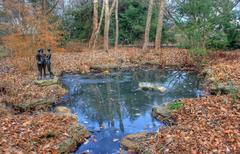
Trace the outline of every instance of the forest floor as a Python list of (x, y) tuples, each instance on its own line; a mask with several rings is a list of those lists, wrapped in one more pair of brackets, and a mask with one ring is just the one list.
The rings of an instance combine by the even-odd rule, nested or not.
[[(176, 119), (177, 124), (171, 127), (160, 129), (156, 136), (151, 140), (150, 149), (157, 153), (200, 153), (240, 153), (240, 95), (239, 91), (225, 95), (207, 96), (202, 98), (192, 99), (186, 99), (180, 100), (184, 103), (184, 107), (172, 114), (173, 118)], [(209, 72), (206, 78), (211, 80), (206, 83), (208, 88), (216, 84), (230, 85), (230, 84), (239, 88), (240, 84), (240, 52), (234, 51), (236, 52), (228, 52), (214, 53), (210, 54), (207, 60), (208, 63), (205, 68), (207, 68)]]
[[(35, 100), (46, 98), (53, 98), (56, 102), (67, 91), (59, 85), (43, 86), (39, 86), (33, 83), (37, 76), (37, 72), (33, 56), (29, 59), (20, 58), (16, 59), (6, 58), (0, 60), (0, 107), (1, 111), (0, 114), (1, 125), (0, 132), (0, 152), (8, 152), (13, 153), (20, 150), (23, 153), (35, 152), (56, 151), (58, 147), (52, 145), (57, 145), (61, 140), (68, 137), (68, 131), (71, 126), (75, 124), (73, 118), (47, 113), (45, 109), (37, 107), (26, 112), (15, 110), (11, 110), (10, 106), (17, 106), (27, 104)], [(211, 96), (199, 99), (188, 99), (184, 100), (185, 105), (182, 109), (174, 114), (179, 125), (161, 130), (153, 141), (153, 146), (151, 148), (158, 152), (174, 152), (177, 146), (180, 152), (207, 152), (213, 150), (223, 150), (232, 152), (236, 152), (240, 147), (239, 143), (240, 125), (240, 113), (239, 108), (240, 102), (238, 98), (233, 102), (231, 95), (226, 95), (222, 96)], [(196, 69), (196, 62), (190, 58), (186, 50), (173, 48), (167, 48), (157, 51), (153, 51), (143, 52), (136, 48), (129, 49), (123, 48), (117, 51), (112, 50), (108, 53), (100, 51), (66, 52), (53, 54), (53, 68), (55, 75), (61, 75), (62, 72), (87, 73), (93, 68), (97, 66), (117, 66), (126, 68), (131, 67), (138, 67), (144, 65), (157, 65), (163, 68), (166, 66), (175, 68)], [(240, 52), (233, 52), (212, 53), (204, 60), (208, 63), (204, 65), (204, 69), (210, 69), (211, 73), (207, 77), (214, 79), (214, 83), (222, 83), (226, 84), (230, 81), (239, 86), (240, 70)], [(54, 129), (58, 135), (43, 135), (48, 134)], [(169, 144), (165, 142), (172, 140)], [(209, 138), (210, 134), (212, 138)]]

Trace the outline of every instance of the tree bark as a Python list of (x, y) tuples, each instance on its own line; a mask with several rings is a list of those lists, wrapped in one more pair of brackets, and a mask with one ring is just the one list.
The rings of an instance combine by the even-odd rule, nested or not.
[(104, 0), (105, 4), (105, 19), (104, 34), (104, 49), (107, 53), (109, 49), (109, 32), (110, 22), (110, 18), (114, 8), (116, 1), (117, 0), (114, 0), (112, 4), (111, 9), (109, 9), (109, 0)]
[(98, 0), (93, 0), (93, 22), (92, 27), (93, 25), (92, 30), (92, 32), (91, 37), (89, 41), (89, 48), (93, 46), (96, 35), (96, 33), (98, 29)]
[[(53, 6), (47, 11), (46, 15), (50, 14), (57, 6), (59, 4), (60, 0), (57, 0)], [(63, 11), (64, 11), (64, 10), (63, 9)]]
[(149, 5), (148, 9), (147, 18), (145, 30), (144, 41), (143, 48), (144, 50), (147, 49), (149, 42), (149, 37), (151, 22), (152, 14), (153, 4), (153, 0), (149, 0)]
[(95, 34), (95, 36), (93, 42), (93, 47), (91, 48), (95, 48), (96, 44), (98, 38), (102, 23), (104, 14), (105, 9), (104, 11), (105, 8), (104, 3), (104, 1), (102, 7), (100, 18), (100, 19), (97, 30)]
[(158, 17), (158, 22), (156, 34), (155, 43), (155, 48), (156, 50), (160, 48), (161, 46), (162, 28), (163, 30), (163, 20), (165, 8), (165, 0), (160, 0), (159, 12)]
[(116, 0), (115, 14), (116, 24), (115, 40), (115, 49), (119, 48), (118, 47), (119, 32), (119, 26), (118, 11), (118, 7), (119, 3), (118, 0)]
[(109, 9), (109, 0), (105, 0), (104, 2), (106, 3), (104, 3), (105, 7), (105, 18), (104, 33), (104, 49), (107, 53), (109, 49), (109, 28), (110, 24)]
[(42, 0), (42, 14), (45, 15), (46, 14), (47, 6), (47, 1), (46, 0)]

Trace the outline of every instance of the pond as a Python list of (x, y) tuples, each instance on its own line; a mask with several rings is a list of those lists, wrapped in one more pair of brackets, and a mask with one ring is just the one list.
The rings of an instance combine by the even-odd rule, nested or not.
[[(61, 105), (65, 106), (71, 109), (72, 113), (77, 114), (80, 123), (85, 125), (92, 134), (92, 136), (86, 143), (79, 147), (75, 153), (83, 153), (106, 154), (119, 153), (121, 139), (128, 134), (136, 133), (145, 131), (150, 132), (155, 131), (159, 128), (164, 125), (164, 124), (152, 118), (151, 113), (152, 107), (159, 105), (164, 102), (168, 102), (180, 98), (186, 98), (197, 97), (202, 94), (200, 87), (201, 79), (193, 72), (189, 72), (169, 70), (139, 70), (135, 71), (131, 71), (117, 72), (106, 75), (102, 74), (76, 75), (67, 74), (63, 76), (61, 82), (70, 92), (64, 96), (61, 101)], [(158, 91), (144, 91), (138, 90), (138, 84), (141, 82), (149, 82), (158, 83), (167, 89), (163, 94)]]

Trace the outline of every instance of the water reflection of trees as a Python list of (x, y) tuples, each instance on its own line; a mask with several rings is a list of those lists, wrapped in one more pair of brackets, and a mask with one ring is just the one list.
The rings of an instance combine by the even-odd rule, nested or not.
[[(174, 99), (182, 97), (195, 97), (195, 90), (199, 85), (196, 75), (190, 74), (184, 72), (176, 71), (164, 71), (160, 72), (154, 71), (138, 71), (130, 73), (116, 73), (113, 75), (101, 77), (101, 81), (104, 78), (108, 82), (104, 83), (101, 82), (92, 84), (84, 83), (82, 84), (80, 90), (84, 91), (82, 94), (72, 97), (69, 96), (68, 101), (71, 102), (71, 108), (82, 113), (83, 115), (87, 116), (89, 120), (97, 122), (101, 126), (107, 123), (109, 127), (118, 127), (124, 132), (124, 120), (127, 116), (133, 122), (139, 115), (137, 114), (145, 114), (152, 106), (168, 100)], [(150, 92), (136, 91), (139, 82), (158, 82), (167, 87), (168, 92), (162, 95), (156, 92)], [(92, 76), (90, 78), (96, 79), (96, 77)], [(69, 83), (73, 85), (76, 83)], [(118, 124), (118, 126), (114, 125)]]

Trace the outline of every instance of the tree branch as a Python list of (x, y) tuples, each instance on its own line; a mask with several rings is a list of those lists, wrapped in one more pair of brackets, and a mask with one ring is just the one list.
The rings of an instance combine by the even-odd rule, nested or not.
[(172, 20), (177, 27), (181, 30), (182, 29), (179, 25), (178, 21), (174, 18), (170, 11), (166, 8), (165, 11), (164, 16), (168, 18), (172, 19)]
[(233, 4), (232, 8), (235, 8), (240, 2), (240, 0), (238, 0)]
[(51, 13), (54, 9), (54, 7), (55, 9), (60, 0), (57, 0), (56, 2), (51, 9), (50, 8), (46, 14), (47, 15)]
[(113, 12), (113, 10), (116, 4), (116, 0), (114, 0), (111, 7), (109, 13), (109, 15), (110, 17)]

